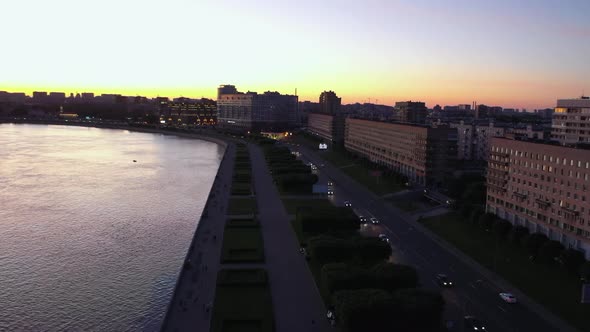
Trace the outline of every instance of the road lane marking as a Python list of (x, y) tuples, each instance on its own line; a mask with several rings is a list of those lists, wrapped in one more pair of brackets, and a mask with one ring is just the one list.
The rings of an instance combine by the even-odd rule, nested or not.
[(506, 309), (505, 309), (502, 307), (498, 305), (497, 307), (501, 310), (506, 313), (507, 312)]

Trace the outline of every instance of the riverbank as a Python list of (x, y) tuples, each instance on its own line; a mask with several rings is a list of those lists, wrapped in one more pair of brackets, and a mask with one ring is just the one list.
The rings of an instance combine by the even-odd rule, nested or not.
[(94, 122), (87, 122), (65, 121), (55, 120), (13, 119), (4, 119), (0, 118), (0, 124), (22, 124), (45, 125), (58, 125), (82, 127), (106, 129), (125, 130), (137, 132), (168, 135), (174, 135), (179, 137), (204, 140), (218, 144), (224, 147), (227, 147), (227, 143), (224, 136), (219, 134), (211, 129), (198, 129), (198, 131), (185, 131), (180, 129), (174, 130), (162, 128), (153, 128), (137, 126), (132, 126), (125, 124)]

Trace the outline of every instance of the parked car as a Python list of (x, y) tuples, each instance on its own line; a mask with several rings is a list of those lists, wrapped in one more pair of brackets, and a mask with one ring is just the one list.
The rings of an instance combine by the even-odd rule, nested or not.
[(507, 303), (517, 303), (517, 299), (516, 298), (513, 294), (505, 292), (501, 293), (499, 293), (500, 298), (506, 302)]
[(345, 207), (352, 207), (352, 203), (349, 201), (345, 201), (344, 203)]
[(439, 285), (443, 287), (451, 287), (453, 286), (453, 282), (450, 280), (449, 279), (447, 275), (443, 274), (437, 274), (436, 279)]
[(486, 327), (484, 325), (477, 317), (473, 316), (465, 316), (464, 318), (465, 330), (467, 331), (471, 330), (472, 331), (485, 331)]
[(300, 250), (299, 250), (302, 255), (307, 259), (311, 258), (310, 257), (310, 256), (307, 251), (306, 248), (302, 248), (304, 247), (300, 248)]
[(373, 217), (371, 218), (370, 219), (371, 223), (374, 224), (379, 224), (379, 220), (377, 218)]
[(384, 234), (379, 234), (378, 236), (380, 240), (381, 240), (388, 243), (390, 242), (389, 238)]

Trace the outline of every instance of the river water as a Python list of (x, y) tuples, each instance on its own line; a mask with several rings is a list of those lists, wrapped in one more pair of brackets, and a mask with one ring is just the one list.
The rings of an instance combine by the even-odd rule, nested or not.
[(185, 254), (188, 248), (222, 157), (223, 149), (214, 143), (162, 135), (103, 129), (62, 126), (0, 124), (0, 331), (155, 331), (160, 326)]

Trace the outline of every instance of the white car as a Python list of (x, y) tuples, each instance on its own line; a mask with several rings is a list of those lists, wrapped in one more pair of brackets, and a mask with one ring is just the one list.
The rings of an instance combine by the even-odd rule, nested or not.
[(502, 292), (504, 293), (499, 293), (500, 298), (506, 302), (509, 303), (517, 303), (517, 299), (516, 298), (513, 294), (509, 293), (506, 293)]
[(374, 217), (373, 217), (371, 218), (370, 219), (370, 220), (372, 224), (379, 224), (379, 220)]
[(378, 236), (380, 240), (385, 241), (383, 242), (389, 243), (390, 241), (388, 237), (384, 234), (379, 234)]

